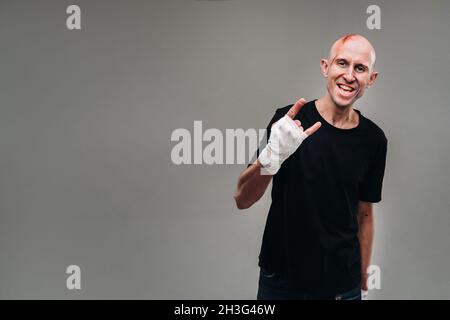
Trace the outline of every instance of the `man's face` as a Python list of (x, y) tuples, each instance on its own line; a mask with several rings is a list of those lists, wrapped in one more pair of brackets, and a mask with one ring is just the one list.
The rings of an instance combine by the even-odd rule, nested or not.
[(346, 107), (351, 105), (364, 94), (366, 87), (372, 85), (377, 77), (377, 73), (373, 72), (374, 54), (373, 50), (370, 44), (358, 39), (351, 39), (342, 44), (335, 45), (330, 52), (330, 59), (321, 59), (321, 65), (322, 73), (327, 79), (327, 89), (330, 96), (334, 103), (340, 107)]

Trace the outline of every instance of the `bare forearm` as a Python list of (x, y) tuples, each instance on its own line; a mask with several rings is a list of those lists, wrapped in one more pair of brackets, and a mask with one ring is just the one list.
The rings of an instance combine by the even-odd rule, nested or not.
[(248, 208), (261, 198), (268, 186), (272, 178), (272, 175), (261, 175), (261, 164), (257, 161), (247, 168), (239, 177), (238, 182), (237, 189), (234, 196), (236, 204), (239, 209), (244, 209)]
[[(359, 223), (359, 232), (358, 236), (360, 244), (361, 262), (361, 271), (363, 275), (363, 281), (367, 281), (367, 270), (370, 264), (374, 234), (374, 226), (373, 215), (371, 212), (365, 213), (364, 212), (360, 214)], [(366, 285), (366, 283), (363, 284)]]

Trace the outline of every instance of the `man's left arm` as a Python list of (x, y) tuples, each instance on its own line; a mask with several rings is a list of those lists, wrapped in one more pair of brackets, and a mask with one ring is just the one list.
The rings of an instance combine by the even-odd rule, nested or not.
[(368, 276), (367, 271), (370, 263), (374, 233), (373, 203), (363, 201), (359, 201), (358, 206), (357, 216), (359, 225), (359, 231), (358, 236), (360, 244), (361, 262), (361, 289), (367, 292), (368, 288), (367, 282)]

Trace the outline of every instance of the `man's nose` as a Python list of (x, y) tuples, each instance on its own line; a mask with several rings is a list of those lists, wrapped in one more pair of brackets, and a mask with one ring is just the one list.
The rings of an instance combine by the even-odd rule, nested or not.
[(355, 76), (354, 76), (352, 68), (347, 68), (347, 69), (344, 75), (343, 76), (346, 81), (350, 83), (354, 81), (355, 80)]

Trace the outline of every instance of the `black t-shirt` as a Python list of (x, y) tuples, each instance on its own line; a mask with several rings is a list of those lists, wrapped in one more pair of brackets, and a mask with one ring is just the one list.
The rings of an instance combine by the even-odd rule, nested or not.
[[(319, 114), (314, 100), (305, 104), (295, 118), (300, 120), (305, 130), (319, 120), (323, 125), (303, 142), (299, 147), (282, 165), (279, 171), (273, 178), (271, 206), (267, 218), (259, 259), (259, 266), (274, 272), (279, 272), (286, 276), (293, 287), (304, 292), (313, 293), (328, 293), (332, 294), (352, 289), (360, 285), (361, 267), (360, 249), (358, 237), (357, 205), (359, 200), (375, 203), (381, 201), (382, 185), (386, 160), (387, 140), (382, 129), (355, 109), (359, 116), (359, 124), (353, 129), (340, 129), (330, 124)], [(271, 125), (287, 113), (292, 105), (277, 110), (267, 129), (269, 138)]]

